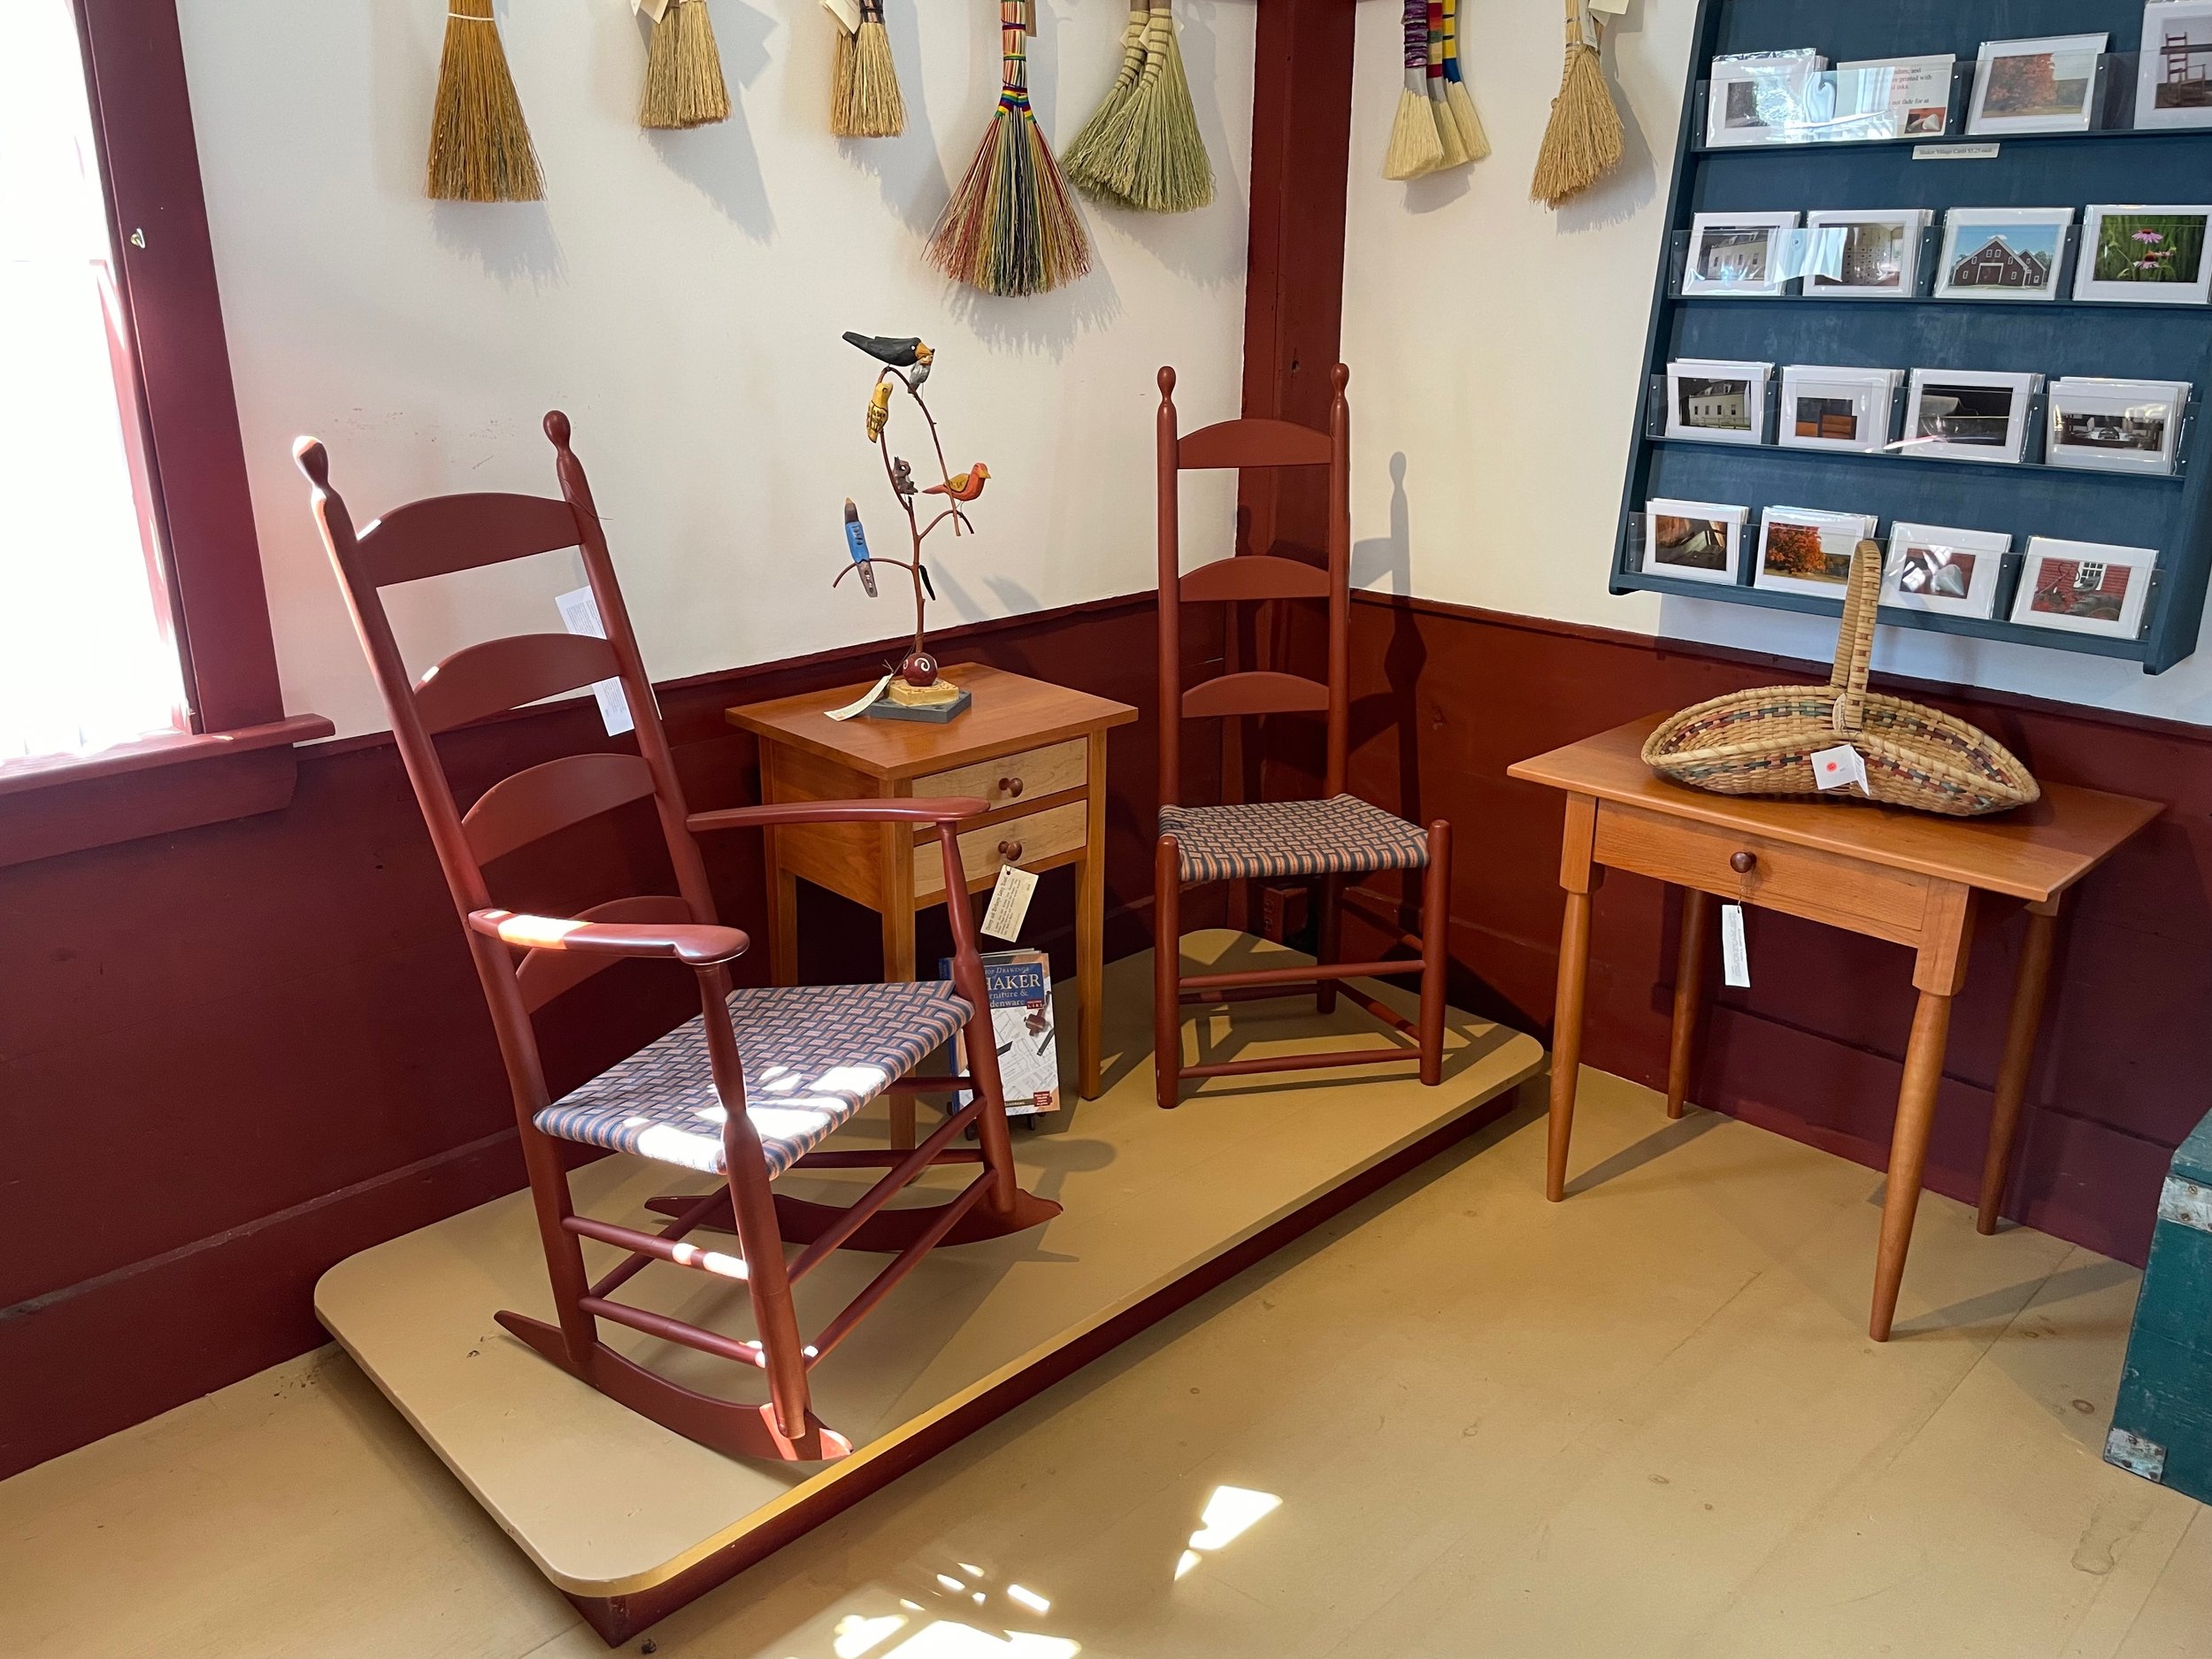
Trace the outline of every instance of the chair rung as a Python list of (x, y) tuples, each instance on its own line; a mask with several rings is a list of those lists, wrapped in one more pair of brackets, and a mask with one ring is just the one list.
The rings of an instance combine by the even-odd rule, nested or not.
[[(664, 1235), (649, 1233), (572, 1214), (563, 1220), (563, 1227), (581, 1236), (620, 1248), (638, 1256), (645, 1256), (741, 1282), (749, 1277), (743, 1257), (704, 1249)], [(604, 1294), (600, 1286), (593, 1286), (593, 1294)]]
[(907, 1093), (965, 1092), (973, 1090), (974, 1085), (971, 1078), (957, 1076), (909, 1076), (898, 1079), (885, 1086), (887, 1092)]
[(1319, 981), (1309, 979), (1279, 986), (1256, 987), (1225, 990), (1181, 992), (1179, 999), (1183, 1004), (1203, 1005), (1260, 1000), (1278, 1000), (1303, 995), (1316, 987)]
[(1178, 989), (1230, 989), (1252, 987), (1310, 985), (1324, 979), (1390, 976), (1421, 972), (1424, 964), (1419, 961), (1390, 961), (1325, 964), (1180, 977)]
[(741, 1342), (655, 1312), (588, 1295), (579, 1300), (578, 1308), (590, 1316), (606, 1318), (664, 1340), (765, 1370), (766, 1356), (757, 1342)]
[(1419, 1034), (1417, 1024), (1385, 1003), (1349, 985), (1340, 987), (1340, 994), (1363, 1009), (1372, 1017), (1387, 1025), (1417, 1040)]
[(1371, 1049), (1270, 1057), (1182, 1066), (1179, 1074), (1187, 1078), (1249, 1075), (1271, 1071), (1348, 1067), (1400, 1061), (1419, 1061), (1419, 1051), (1390, 1047)]
[(987, 1191), (995, 1177), (987, 1168), (942, 1208), (933, 1222), (876, 1276), (820, 1333), (805, 1351), (809, 1368), (835, 1348), (868, 1312), (941, 1240)]
[[(902, 1162), (910, 1155), (905, 1148), (823, 1150), (803, 1156), (793, 1168), (812, 1169), (863, 1168), (891, 1166)], [(933, 1161), (936, 1166), (982, 1163), (985, 1154), (979, 1148), (951, 1148), (939, 1152)]]
[(933, 1164), (954, 1135), (979, 1116), (985, 1098), (979, 1092), (965, 1108), (951, 1114), (911, 1151), (901, 1153), (899, 1162), (792, 1261), (787, 1272), (794, 1286), (826, 1258), (924, 1170)]
[(1405, 932), (1392, 906), (1376, 895), (1359, 888), (1348, 888), (1340, 895), (1340, 902), (1371, 924), (1386, 930), (1394, 936), (1396, 945), (1420, 953), (1425, 942), (1417, 934)]

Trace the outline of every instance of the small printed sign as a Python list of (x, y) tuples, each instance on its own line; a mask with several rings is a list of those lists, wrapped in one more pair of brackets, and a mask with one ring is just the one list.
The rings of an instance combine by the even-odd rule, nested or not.
[(1993, 142), (1967, 142), (1963, 143), (1932, 143), (1916, 144), (1912, 150), (1915, 162), (1927, 161), (1991, 160), (2000, 157), (2001, 145)]
[[(604, 626), (589, 586), (557, 595), (555, 603), (567, 631), (572, 634), (605, 639)], [(619, 678), (595, 682), (590, 687), (597, 702), (606, 733), (611, 736), (629, 733), (635, 726)]]
[(1817, 788), (1823, 792), (1855, 787), (1863, 794), (1870, 795), (1863, 757), (1852, 745), (1846, 743), (1815, 752), (1809, 757)]
[(1010, 941), (1017, 940), (1039, 880), (1036, 875), (1009, 864), (1002, 867), (979, 930), (988, 936)]
[(1721, 912), (1721, 931), (1724, 984), (1733, 988), (1748, 988), (1750, 985), (1743, 909), (1740, 903), (1724, 903)]

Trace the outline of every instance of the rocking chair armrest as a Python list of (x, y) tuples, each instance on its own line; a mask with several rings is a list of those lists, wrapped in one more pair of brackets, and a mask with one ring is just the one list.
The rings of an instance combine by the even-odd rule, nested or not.
[(741, 930), (712, 924), (599, 923), (517, 913), (492, 909), (470, 912), (468, 922), (474, 930), (513, 947), (645, 958), (672, 958), (695, 969), (727, 963), (749, 949), (749, 937)]
[(798, 801), (712, 810), (690, 814), (687, 824), (694, 833), (715, 830), (824, 823), (908, 823), (943, 826), (982, 815), (988, 810), (987, 803), (978, 796), (890, 798), (833, 801)]

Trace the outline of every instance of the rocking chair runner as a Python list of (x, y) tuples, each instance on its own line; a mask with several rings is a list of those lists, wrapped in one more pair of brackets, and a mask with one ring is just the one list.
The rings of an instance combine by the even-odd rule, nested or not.
[[(1159, 813), (1156, 869), (1155, 1037), (1157, 1105), (1177, 1107), (1182, 1079), (1417, 1059), (1422, 1084), (1440, 1082), (1449, 895), (1449, 825), (1438, 819), (1425, 831), (1345, 792), (1349, 697), (1348, 370), (1336, 365), (1329, 433), (1271, 419), (1236, 419), (1179, 436), (1171, 367), (1158, 373)], [(1330, 483), (1326, 567), (1270, 554), (1243, 554), (1183, 572), (1179, 557), (1179, 473), (1187, 469), (1327, 467)], [(1179, 755), (1184, 718), (1324, 711), (1327, 725), (1323, 799), (1195, 806), (1183, 804)], [(1187, 885), (1258, 878), (1317, 878), (1321, 885), (1317, 965), (1184, 976), (1179, 957), (1180, 893)], [(1300, 995), (1310, 986), (1325, 1015), (1340, 995), (1417, 1044), (1189, 1064), (1182, 1060), (1182, 1005)], [(1329, 607), (1326, 681), (1264, 669), (1222, 673), (1186, 690), (1181, 682), (1181, 606), (1191, 602), (1241, 603), (1323, 598)], [(1393, 917), (1374, 916), (1416, 959), (1339, 963), (1341, 906), (1348, 878), (1387, 870), (1423, 870), (1421, 934), (1403, 933)], [(1419, 1018), (1414, 1022), (1346, 980), (1419, 973)]]
[[(295, 451), (474, 958), (505, 1063), (559, 1323), (501, 1311), (499, 1323), (541, 1355), (625, 1405), (685, 1436), (726, 1453), (789, 1462), (836, 1458), (852, 1447), (810, 1410), (809, 1373), (931, 1249), (1039, 1225), (1060, 1209), (1018, 1188), (972, 912), (953, 904), (954, 983), (733, 989), (727, 964), (749, 947), (745, 933), (718, 924), (695, 833), (803, 822), (913, 822), (940, 828), (949, 892), (964, 891), (956, 826), (986, 809), (978, 798), (799, 803), (688, 813), (566, 417), (547, 415), (563, 500), (503, 494), (460, 494), (408, 503), (356, 534), (319, 442), (303, 438)], [(607, 637), (543, 634), (496, 638), (461, 649), (414, 681), (403, 663), (380, 595), (381, 588), (571, 547), (579, 548)], [(622, 897), (568, 918), (518, 915), (493, 906), (482, 866), (522, 846), (620, 805), (649, 798), (656, 807), (681, 896)], [(696, 975), (701, 1015), (557, 1102), (549, 1097), (531, 1018), (534, 1010), (623, 958), (672, 959)], [(434, 733), (608, 679), (619, 679), (636, 724), (637, 752), (569, 755), (511, 774), (459, 811), (432, 741)], [(722, 1177), (713, 1192), (677, 1201), (670, 1224), (650, 1233), (574, 1214), (556, 1137)], [(745, 1341), (612, 1299), (620, 1286), (657, 1261), (746, 1284), (757, 1336)], [(770, 1400), (757, 1406), (703, 1395), (643, 1367), (600, 1340), (602, 1318), (764, 1371)], [(970, 1089), (970, 1101), (912, 1149), (816, 1149), (879, 1093)], [(791, 1287), (839, 1248), (895, 1253), (893, 1260), (809, 1342), (799, 1334)], [(882, 1167), (887, 1172), (849, 1208), (773, 1194), (770, 1184), (792, 1168)], [(981, 1164), (976, 1179), (947, 1202), (889, 1210), (887, 1202), (932, 1165)], [(970, 1077), (913, 1077), (915, 1065), (964, 1026)], [(586, 1273), (582, 1239), (616, 1246), (627, 1256), (595, 1282)], [(739, 1256), (684, 1242), (696, 1228), (734, 1227)], [(974, 1125), (978, 1148), (951, 1144)], [(785, 1240), (805, 1246), (787, 1263)]]

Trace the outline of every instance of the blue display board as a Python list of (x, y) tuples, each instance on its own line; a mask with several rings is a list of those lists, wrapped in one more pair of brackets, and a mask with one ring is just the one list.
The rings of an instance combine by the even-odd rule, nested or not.
[[(1970, 369), (2191, 382), (2193, 415), (2181, 433), (2177, 472), (2172, 477), (1665, 439), (1641, 411), (1628, 467), (1611, 587), (1803, 611), (1836, 613), (1839, 599), (1753, 587), (1750, 553), (1733, 587), (1642, 572), (1640, 518), (1647, 499), (1663, 497), (1767, 508), (1778, 505), (1878, 514), (1882, 538), (1897, 520), (2005, 532), (2013, 537), (1992, 618), (1884, 609), (1884, 624), (2134, 659), (2159, 673), (2194, 651), (2212, 560), (2212, 305), (1939, 299), (1680, 296), (1678, 266), (1696, 213), (1709, 211), (1930, 208), (2073, 206), (2111, 204), (2212, 204), (2212, 128), (2101, 130), (1972, 140), (1964, 132), (1973, 63), (1982, 42), (2107, 30), (2116, 55), (2099, 120), (2129, 121), (2143, 0), (1701, 0), (1647, 345), (1647, 384), (1678, 358), (1898, 368)], [(1709, 149), (1704, 143), (1705, 83), (1716, 55), (1816, 47), (1832, 63), (1949, 52), (1962, 62), (1946, 137)], [(2129, 639), (2019, 626), (2008, 621), (2028, 538), (2036, 535), (2157, 549), (2160, 559), (2139, 634)], [(1933, 158), (1925, 145), (1997, 144), (1988, 158)]]

